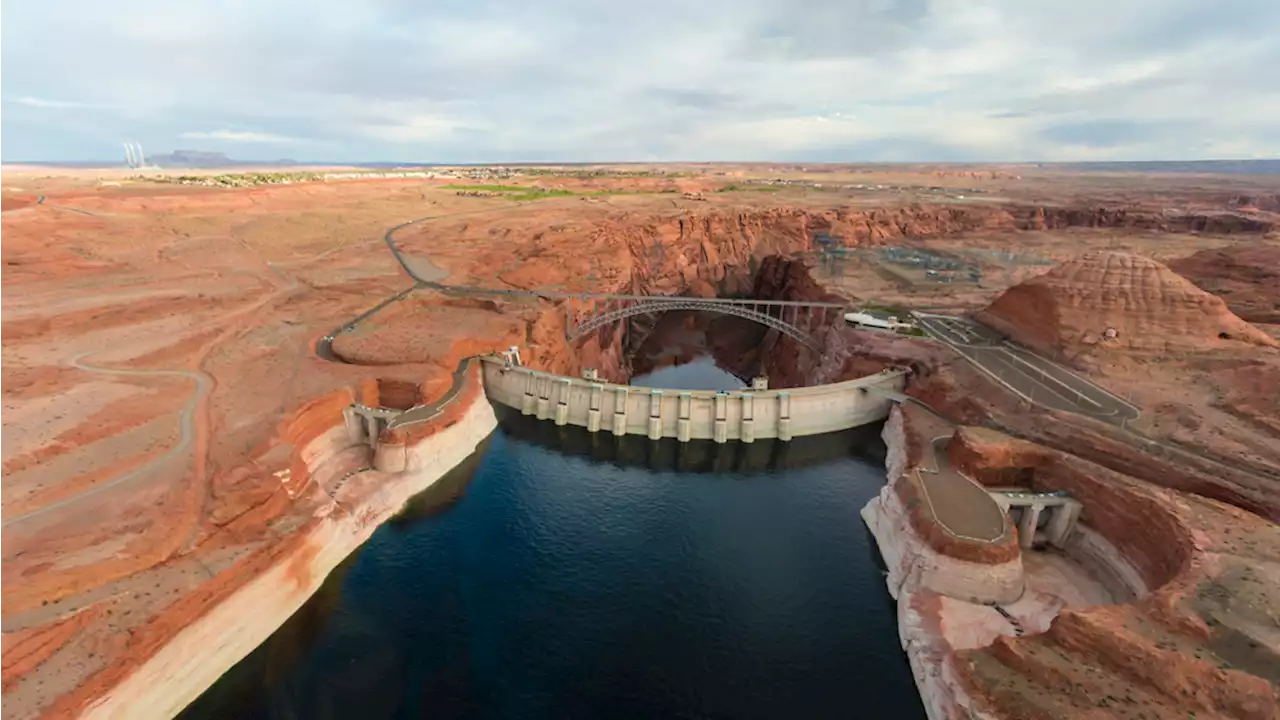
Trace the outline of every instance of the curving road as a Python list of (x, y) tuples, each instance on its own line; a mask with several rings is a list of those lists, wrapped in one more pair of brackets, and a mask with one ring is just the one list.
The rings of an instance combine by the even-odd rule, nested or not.
[(451, 386), (440, 398), (430, 403), (415, 406), (395, 417), (388, 424), (388, 429), (396, 429), (430, 421), (439, 415), (445, 407), (455, 400), (460, 393), (465, 382), (467, 373), (472, 363), (479, 356), (470, 356), (462, 359), (453, 373)]
[[(123, 376), (180, 377), (196, 380), (195, 392), (189, 397), (179, 416), (179, 442), (163, 454), (109, 481), (101, 483), (89, 489), (29, 512), (6, 519), (0, 525), (4, 527), (37, 517), (43, 514), (85, 499), (139, 477), (187, 450), (197, 436), (195, 415), (201, 403), (215, 387), (215, 380), (203, 371), (108, 368), (83, 363), (83, 359), (94, 352), (86, 352), (73, 357), (67, 364), (77, 369), (94, 373)], [(284, 284), (272, 282), (276, 287), (276, 291), (250, 307), (243, 309), (201, 325), (201, 327), (221, 322), (236, 315), (257, 311), (279, 294), (292, 291), (299, 286), (298, 280), (281, 270), (275, 263), (268, 261), (264, 263)], [(80, 212), (89, 213), (72, 208), (60, 208)], [(43, 195), (38, 202), (43, 202)]]
[[(383, 239), (396, 261), (414, 282), (411, 286), (380, 302), (368, 310), (347, 321), (322, 337), (317, 344), (317, 353), (321, 358), (331, 362), (345, 362), (332, 353), (332, 343), (337, 335), (353, 330), (362, 322), (387, 306), (405, 297), (416, 289), (427, 288), (442, 292), (461, 294), (491, 294), (511, 296), (541, 296), (538, 292), (506, 289), (490, 289), (477, 286), (451, 285), (440, 281), (449, 276), (449, 271), (434, 265), (428, 258), (417, 261), (404, 255), (396, 245), (394, 237), (397, 232), (407, 227), (431, 220), (475, 214), (493, 212), (492, 207), (479, 210), (473, 210), (427, 216), (403, 222), (391, 227), (384, 232)], [(429, 267), (428, 276), (424, 276), (413, 266), (423, 262)]]
[(70, 365), (83, 371), (111, 375), (164, 377), (179, 377), (196, 380), (196, 389), (182, 409), (179, 418), (179, 442), (160, 456), (109, 481), (95, 486), (88, 490), (20, 515), (4, 520), (0, 528), (39, 516), (48, 512), (82, 500), (136, 478), (185, 452), (195, 437), (195, 413), (200, 401), (213, 390), (214, 382), (207, 374), (197, 371), (169, 370), (147, 370), (106, 368), (83, 363), (82, 359), (93, 353), (83, 353), (70, 360)]

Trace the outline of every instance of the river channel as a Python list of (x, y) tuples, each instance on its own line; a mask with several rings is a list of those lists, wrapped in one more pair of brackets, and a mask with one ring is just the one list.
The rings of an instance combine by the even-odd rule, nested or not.
[[(185, 711), (185, 718), (922, 718), (923, 713), (905, 656), (898, 645), (896, 618), (873, 542), (858, 511), (884, 485), (883, 450), (874, 428), (782, 443), (725, 444), (620, 439), (506, 414), (500, 428), (471, 460), (417, 498), (332, 574), (319, 592), (289, 622)], [(633, 384), (718, 389), (742, 384), (701, 355), (633, 379)]]

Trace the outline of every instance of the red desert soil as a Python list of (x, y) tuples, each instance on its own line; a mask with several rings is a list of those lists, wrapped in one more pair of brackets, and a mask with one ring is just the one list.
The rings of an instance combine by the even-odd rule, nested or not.
[[(360, 364), (327, 361), (315, 355), (320, 338), (413, 284), (382, 241), (387, 228), (419, 218), (395, 237), (417, 272), (490, 287), (639, 293), (744, 294), (757, 290), (785, 297), (816, 292), (790, 267), (778, 266), (768, 289), (754, 288), (753, 270), (768, 256), (810, 253), (815, 234), (827, 234), (854, 250), (931, 241), (1018, 250), (1032, 246), (1101, 249), (1121, 243), (1131, 252), (1166, 257), (1245, 246), (1278, 226), (1274, 208), (1225, 201), (1274, 193), (1264, 179), (1227, 177), (1072, 176), (1035, 170), (983, 170), (939, 176), (934, 169), (827, 167), (820, 172), (772, 166), (683, 167), (686, 179), (522, 177), (511, 182), (600, 194), (529, 202), (459, 196), (441, 180), (393, 179), (224, 189), (130, 182), (96, 187), (95, 176), (6, 170), (3, 222), (4, 519), (2, 560), (5, 716), (74, 715), (109, 690), (215, 603), (296, 549), (296, 539), (332, 502), (333, 478), (311, 478), (296, 449), (336, 423), (352, 400), (377, 398), (380, 379), (389, 403), (442, 393), (460, 357), (521, 344), (534, 365), (571, 374), (588, 365), (620, 380), (630, 371), (610, 331), (570, 348), (564, 340), (563, 313), (549, 302), (530, 299), (474, 302), (420, 288), (334, 340), (334, 354)], [(810, 358), (777, 338), (765, 338), (779, 379), (835, 379), (895, 361), (930, 367), (947, 351), (930, 342), (835, 330), (830, 357)], [(839, 278), (819, 278), (860, 299), (980, 308), (1011, 283), (939, 285), (901, 276), (870, 255)], [(1262, 414), (1275, 377), (1266, 365), (1237, 369), (1241, 394)], [(1214, 401), (1153, 378), (1150, 399), (1209, 413)], [(1225, 434), (1208, 442), (1265, 445), (1254, 423), (1219, 410)], [(776, 192), (710, 192), (748, 178), (822, 182), (822, 187), (780, 186)], [(922, 189), (976, 186), (989, 196), (981, 202)], [(1202, 333), (1202, 325), (1158, 317), (1155, 308), (1142, 323)], [(1071, 425), (1015, 414), (1011, 424), (1040, 422), (1070, 437)], [(988, 267), (991, 278), (1044, 269), (1031, 263), (1018, 268)], [(1215, 487), (1225, 495), (1239, 484), (1226, 474)], [(1162, 202), (1188, 208), (1181, 214), (1164, 213)], [(1240, 338), (1257, 339), (1245, 328), (1231, 325)], [(850, 189), (867, 182), (897, 189)]]
[(1222, 297), (1232, 311), (1241, 318), (1252, 323), (1280, 324), (1280, 245), (1260, 242), (1212, 250), (1204, 250), (1170, 263), (1170, 268), (1193, 282), (1202, 289)]

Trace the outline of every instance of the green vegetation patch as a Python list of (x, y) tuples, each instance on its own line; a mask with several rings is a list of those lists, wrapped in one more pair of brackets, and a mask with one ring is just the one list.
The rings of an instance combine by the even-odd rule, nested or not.
[(714, 191), (719, 193), (734, 192), (776, 192), (781, 191), (782, 187), (763, 185), (748, 185), (744, 186), (736, 185), (729, 185)]
[(442, 186), (444, 189), (482, 191), (499, 193), (518, 192), (529, 192), (537, 189), (526, 186), (518, 186), (491, 184), (450, 184)]
[(140, 175), (132, 176), (128, 179), (170, 184), (196, 185), (222, 187), (243, 187), (270, 184), (285, 184), (323, 180), (323, 173), (299, 171), (297, 172), (265, 172), (229, 173), (210, 175), (160, 175), (152, 176)]
[(508, 196), (515, 200), (524, 201), (542, 199), (556, 197), (570, 197), (578, 194), (570, 190), (558, 189), (535, 189), (528, 189), (524, 192), (513, 194)]
[(521, 186), (486, 184), (451, 184), (442, 186), (443, 189), (474, 192), (486, 192), (495, 194), (514, 201), (528, 201), (551, 198), (566, 197), (599, 197), (603, 196), (651, 193), (653, 191), (621, 189), (608, 189), (585, 192), (578, 192), (566, 189), (551, 189), (532, 186)]
[(858, 306), (861, 310), (884, 313), (895, 316), (901, 319), (911, 318), (910, 309), (903, 306), (899, 306), (875, 303), (863, 303)]

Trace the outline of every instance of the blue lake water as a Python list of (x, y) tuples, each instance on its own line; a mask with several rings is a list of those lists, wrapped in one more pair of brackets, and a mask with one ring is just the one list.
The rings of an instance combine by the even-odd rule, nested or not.
[(341, 566), (298, 614), (186, 711), (187, 718), (923, 718), (905, 655), (898, 646), (895, 615), (874, 545), (857, 512), (885, 483), (876, 428), (784, 443), (725, 444), (620, 439), (504, 414), (503, 426), (472, 460), (418, 498)]

